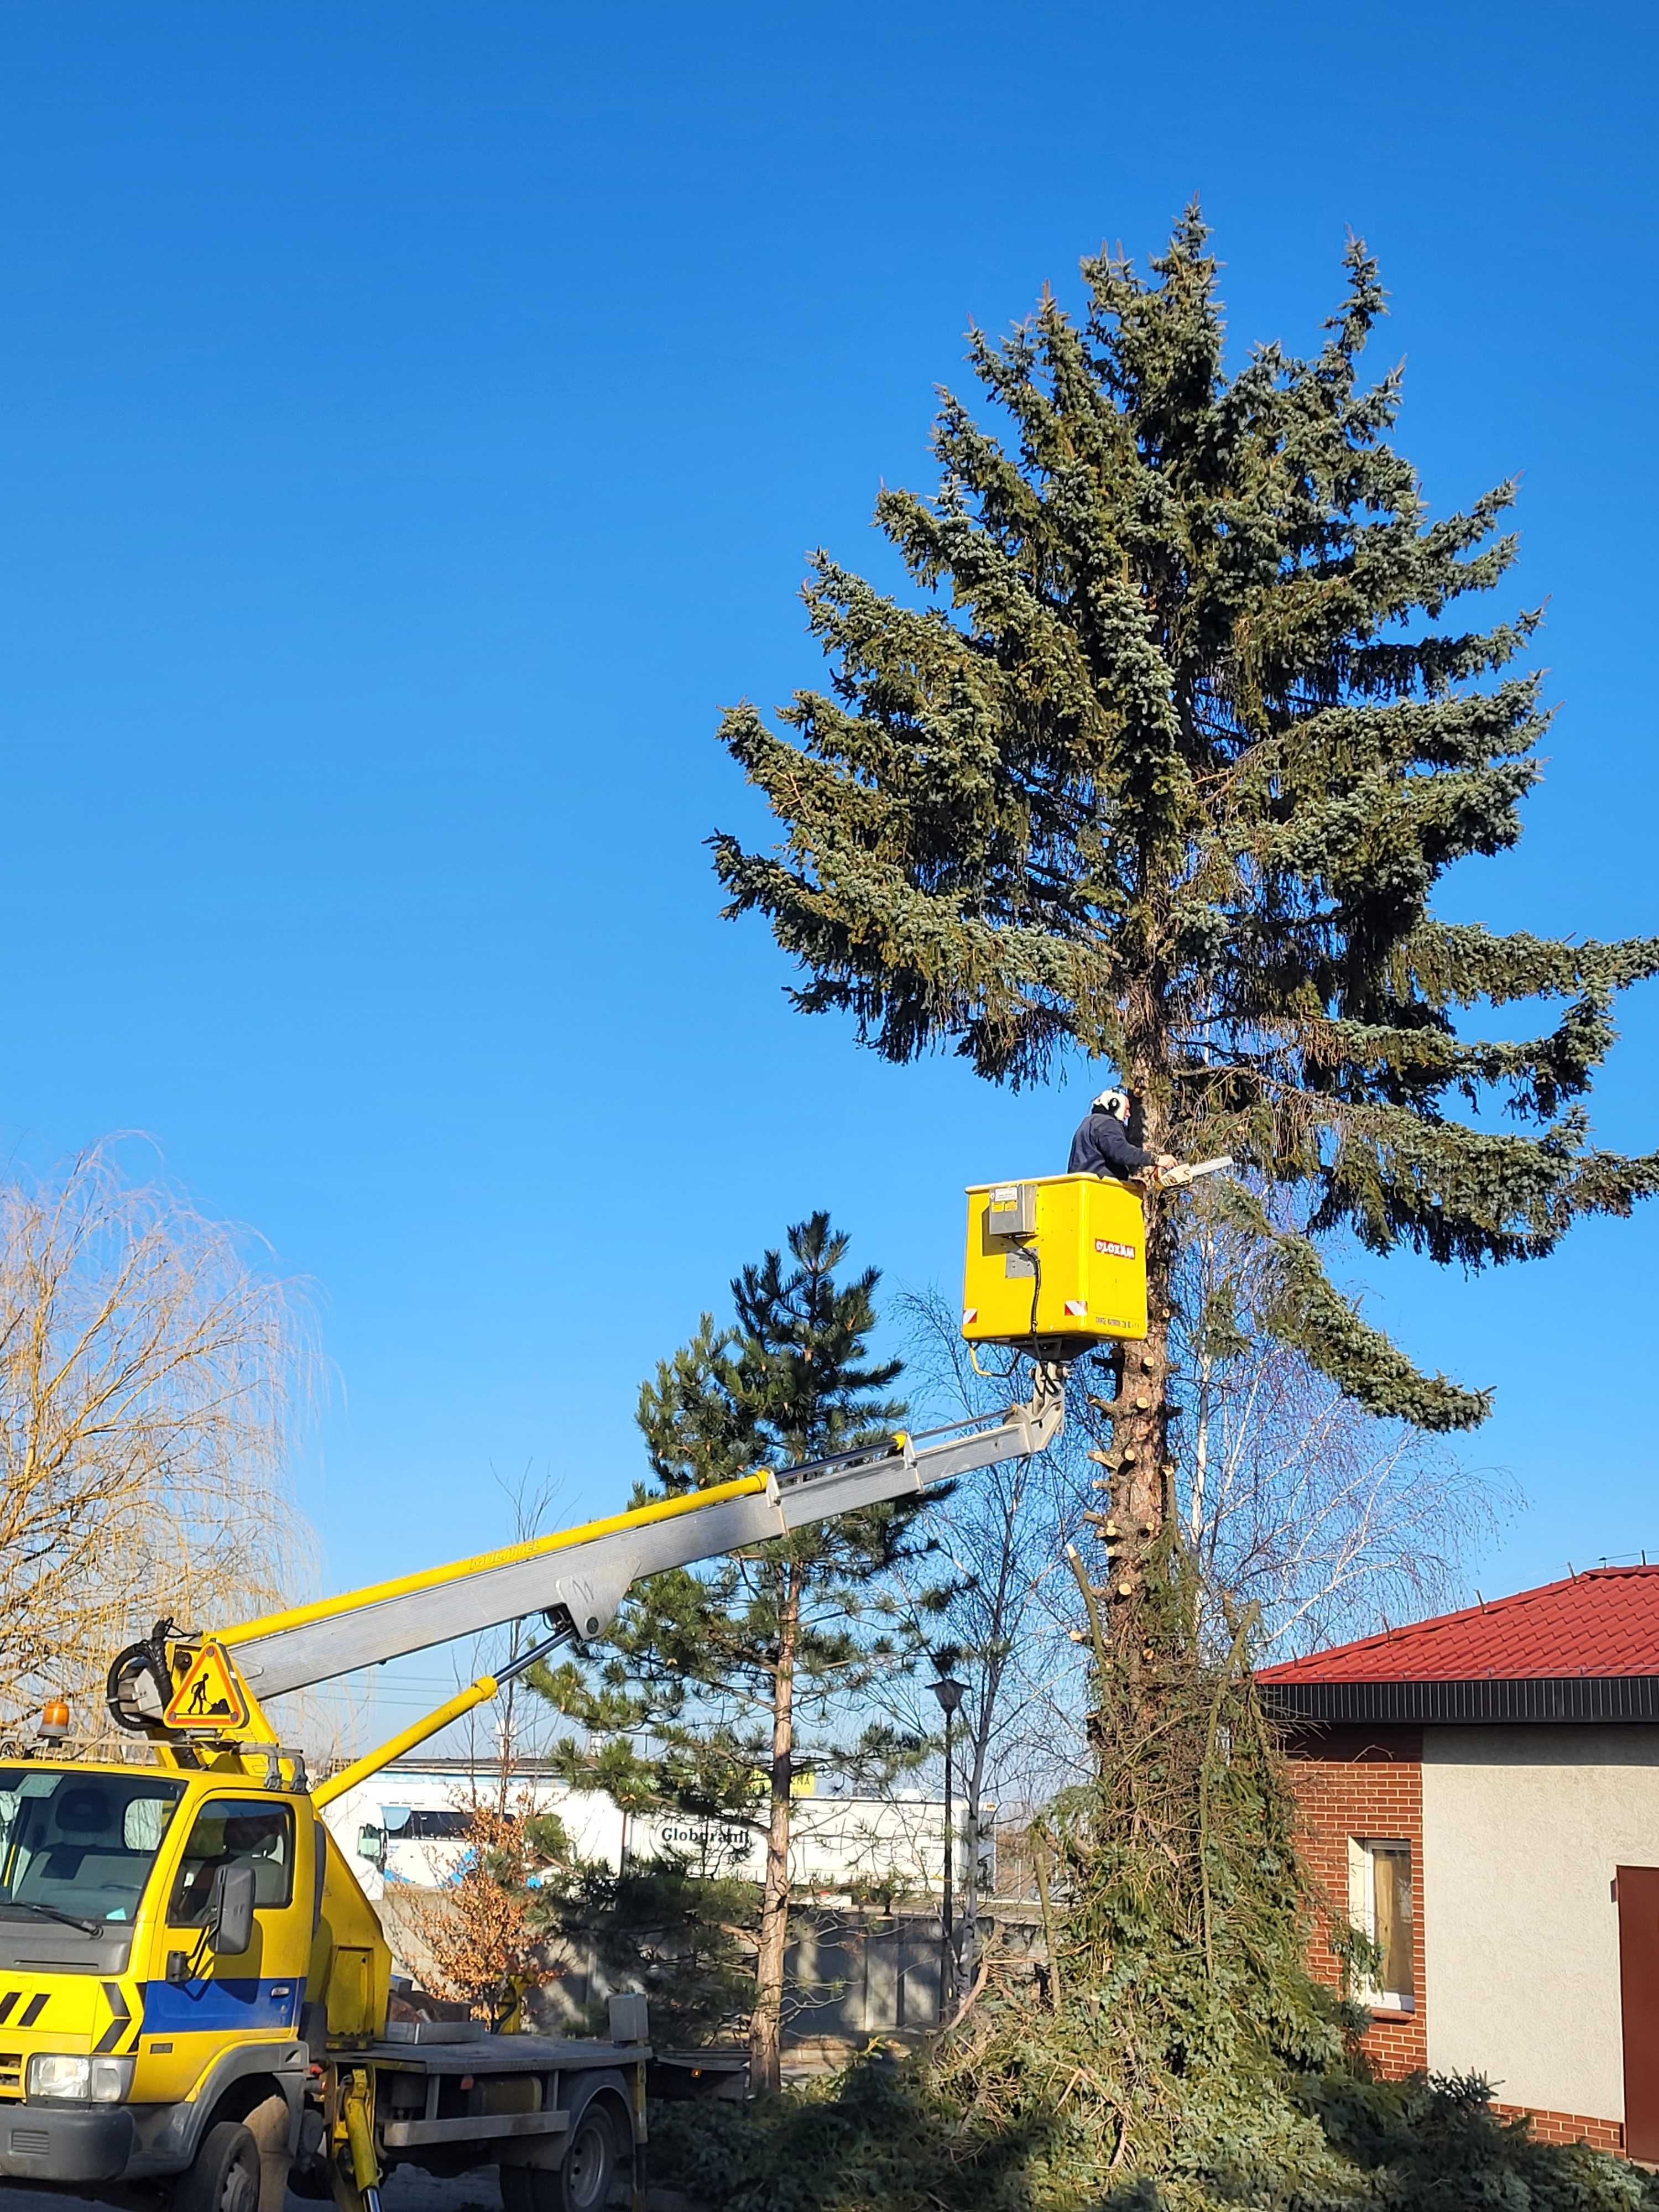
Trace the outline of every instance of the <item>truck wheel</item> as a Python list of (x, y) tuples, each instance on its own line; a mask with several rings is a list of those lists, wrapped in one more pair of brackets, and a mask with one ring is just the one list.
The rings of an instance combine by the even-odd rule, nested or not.
[(504, 2212), (556, 2212), (553, 2174), (524, 2166), (503, 2163), (497, 2166), (498, 2179)]
[(253, 2135), (240, 2122), (226, 2120), (213, 2124), (206, 2130), (193, 2162), (175, 2185), (173, 2196), (173, 2212), (258, 2212), (260, 2192), (260, 2157)]
[(283, 2212), (291, 2176), (291, 2164), (289, 2152), (289, 2112), (286, 2098), (275, 2094), (244, 2116), (244, 2123), (254, 2140), (258, 2154), (261, 2177), (258, 2212)]
[(617, 2174), (617, 2155), (615, 2131), (605, 2102), (596, 2098), (580, 2115), (571, 2132), (563, 2161), (556, 2171), (560, 2185), (559, 2212), (598, 2212), (609, 2203)]

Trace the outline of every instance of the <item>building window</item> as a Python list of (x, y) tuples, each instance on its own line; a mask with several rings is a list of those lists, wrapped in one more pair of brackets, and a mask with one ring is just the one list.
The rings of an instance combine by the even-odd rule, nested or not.
[(416, 1808), (410, 1811), (404, 1825), (392, 1832), (395, 1841), (457, 1840), (468, 1838), (472, 1815), (465, 1810), (447, 1810)]
[(1411, 1849), (1407, 1842), (1389, 1839), (1349, 1838), (1350, 1916), (1352, 1923), (1376, 1947), (1376, 1976), (1355, 1990), (1361, 2001), (1380, 2008), (1413, 2011), (1416, 2002), (1413, 1961), (1413, 1898)]

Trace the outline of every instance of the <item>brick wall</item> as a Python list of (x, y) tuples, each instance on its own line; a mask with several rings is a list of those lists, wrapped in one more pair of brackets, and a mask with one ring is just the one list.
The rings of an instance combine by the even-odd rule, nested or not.
[(1525, 2115), (1532, 2120), (1532, 2134), (1540, 2141), (1564, 2144), (1586, 2142), (1590, 2148), (1622, 2154), (1624, 2148), (1624, 2128), (1620, 2122), (1578, 2115), (1495, 2103), (1492, 2110), (1507, 2118)]
[[(1413, 1973), (1416, 2007), (1412, 2014), (1374, 2012), (1364, 2044), (1382, 2073), (1396, 2077), (1427, 2066), (1427, 2007), (1431, 1999), (1425, 1975), (1420, 1728), (1334, 1727), (1293, 1731), (1285, 1740), (1303, 1818), (1303, 1850), (1309, 1868), (1338, 1924), (1346, 1922), (1349, 1907), (1349, 1838), (1404, 1839), (1412, 1848), (1413, 1881)], [(1539, 2140), (1623, 2153), (1624, 2132), (1621, 2122), (1591, 2116), (1497, 2104), (1493, 2109), (1507, 2118), (1527, 2112)], [(1314, 1974), (1334, 1987), (1341, 1983), (1340, 1962), (1322, 1930), (1315, 1939), (1310, 1962)]]
[[(1336, 1923), (1346, 1924), (1349, 1911), (1349, 1838), (1400, 1839), (1410, 1844), (1413, 1862), (1414, 2010), (1376, 2012), (1364, 2045), (1382, 2073), (1395, 2077), (1427, 2066), (1426, 2007), (1430, 1996), (1425, 1972), (1422, 1850), (1421, 1730), (1416, 1728), (1333, 1728), (1297, 1731), (1287, 1740), (1295, 1786), (1304, 1817), (1303, 1845), (1306, 1862)], [(1316, 1977), (1336, 1987), (1342, 1978), (1340, 1960), (1323, 1930), (1316, 1936), (1310, 1964)]]

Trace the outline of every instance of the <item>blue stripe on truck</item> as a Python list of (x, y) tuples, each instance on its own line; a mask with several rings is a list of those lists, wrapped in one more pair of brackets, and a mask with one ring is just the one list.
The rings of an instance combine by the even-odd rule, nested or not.
[(291, 2029), (297, 2025), (303, 1991), (303, 1978), (209, 1978), (179, 1985), (153, 1979), (142, 1984), (143, 2034), (234, 2030)]

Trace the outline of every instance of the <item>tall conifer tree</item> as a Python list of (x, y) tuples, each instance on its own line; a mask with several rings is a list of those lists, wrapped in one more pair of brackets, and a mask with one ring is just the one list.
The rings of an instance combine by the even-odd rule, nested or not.
[[(1360, 357), (1384, 304), (1376, 263), (1358, 242), (1346, 253), (1347, 293), (1311, 359), (1264, 345), (1230, 374), (1208, 232), (1194, 208), (1146, 276), (1106, 252), (1083, 263), (1090, 307), (1080, 325), (1050, 296), (1005, 341), (970, 333), (970, 365), (1012, 435), (1000, 439), (945, 393), (933, 441), (943, 477), (933, 498), (884, 490), (876, 518), (919, 588), (915, 603), (888, 596), (820, 553), (805, 591), (811, 628), (835, 667), (829, 691), (798, 691), (776, 734), (748, 704), (726, 715), (721, 736), (783, 828), (773, 849), (713, 840), (731, 915), (757, 908), (806, 972), (799, 1006), (851, 1011), (866, 1042), (895, 1061), (949, 1045), (988, 1079), (1022, 1085), (1073, 1054), (1105, 1064), (1143, 1103), (1147, 1142), (1190, 1158), (1230, 1150), (1250, 1173), (1220, 1196), (1267, 1243), (1274, 1275), (1267, 1322), (1369, 1410), (1437, 1430), (1479, 1423), (1488, 1395), (1419, 1369), (1332, 1285), (1316, 1241), (1344, 1231), (1377, 1255), (1404, 1248), (1470, 1267), (1543, 1255), (1580, 1215), (1625, 1212), (1659, 1180), (1659, 1163), (1596, 1147), (1583, 1102), (1613, 1038), (1613, 996), (1659, 966), (1659, 941), (1560, 941), (1437, 919), (1430, 893), (1454, 861), (1513, 845), (1547, 719), (1537, 675), (1515, 672), (1537, 613), (1465, 628), (1451, 611), (1499, 583), (1515, 556), (1507, 483), (1439, 520), (1392, 443), (1400, 373), (1363, 386)], [(1113, 1443), (1114, 1510), (1143, 1540), (1159, 1525), (1170, 1447), (1168, 1331), (1178, 1200), (1149, 1203), (1152, 1330), (1132, 1359)], [(1542, 1000), (1537, 1032), (1517, 1042), (1474, 1038), (1462, 1014)]]
[[(625, 1804), (758, 1826), (764, 1838), (750, 2078), (759, 2091), (779, 2087), (783, 1975), (790, 1898), (789, 1856), (793, 1787), (804, 1771), (881, 1766), (921, 1752), (878, 1723), (854, 1741), (845, 1733), (846, 1708), (877, 1674), (915, 1656), (878, 1586), (885, 1571), (933, 1548), (915, 1519), (925, 1501), (911, 1498), (851, 1512), (695, 1569), (655, 1575), (626, 1601), (607, 1639), (612, 1649), (592, 1672), (570, 1665), (538, 1678), (541, 1690), (602, 1741), (596, 1759), (568, 1761), (573, 1778), (594, 1781)], [(902, 1364), (869, 1359), (878, 1270), (840, 1275), (848, 1242), (820, 1212), (787, 1231), (787, 1255), (772, 1249), (732, 1282), (736, 1324), (720, 1328), (706, 1314), (697, 1334), (641, 1387), (638, 1414), (655, 1481), (635, 1502), (681, 1495), (765, 1466), (782, 1467), (883, 1441), (905, 1409), (888, 1395)]]

